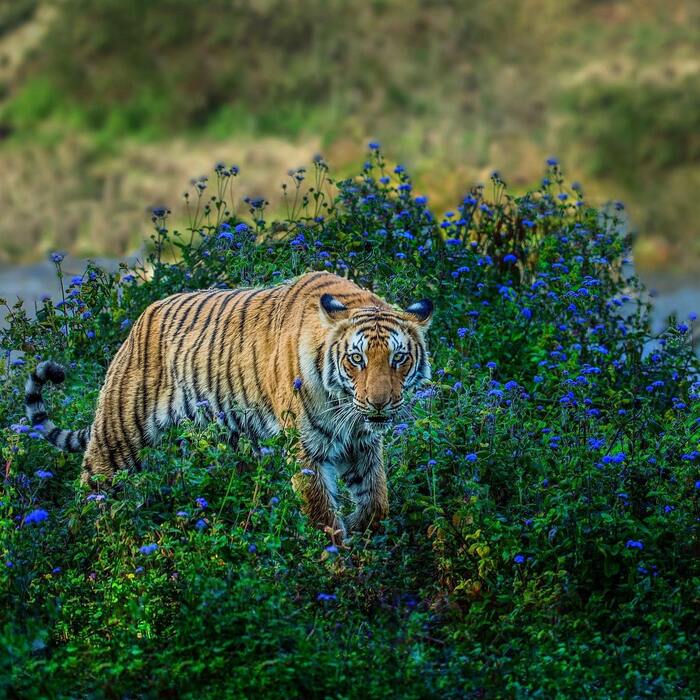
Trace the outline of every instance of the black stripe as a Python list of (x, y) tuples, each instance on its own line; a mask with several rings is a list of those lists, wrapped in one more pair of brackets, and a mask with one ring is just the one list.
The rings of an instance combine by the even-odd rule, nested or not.
[[(323, 453), (318, 449), (312, 449), (306, 442), (302, 436), (300, 440), (303, 449), (309, 459), (313, 462), (315, 457), (322, 457)], [(311, 464), (316, 468), (317, 472), (320, 468), (315, 464)]]
[(262, 293), (269, 290), (259, 289), (248, 294), (241, 307), (238, 329), (238, 353), (242, 351), (246, 318), (248, 311), (253, 299)]
[(217, 372), (216, 388), (212, 383), (213, 364), (213, 359), (216, 346), (216, 340), (221, 324), (222, 319), (224, 318), (226, 309), (230, 302), (234, 300), (239, 294), (239, 290), (234, 290), (228, 294), (219, 308), (214, 326), (207, 349), (207, 387), (214, 397), (217, 412), (221, 410), (219, 387), (219, 373)]
[[(139, 449), (147, 445), (148, 443), (147, 437), (145, 431), (145, 427), (141, 416), (135, 409), (134, 414), (134, 423), (139, 434), (140, 440), (140, 444)], [(136, 405), (138, 402), (138, 392), (141, 391), (144, 395), (147, 389), (142, 385), (138, 387), (134, 403)], [(144, 415), (145, 420), (148, 421), (148, 416)]]
[(81, 449), (80, 442), (76, 433), (76, 431), (72, 431), (70, 435), (70, 452), (77, 452)]
[(313, 282), (321, 277), (326, 278), (329, 273), (321, 271), (312, 273), (304, 282), (299, 281), (290, 286), (281, 302), (281, 303), (287, 307), (285, 311), (294, 304), (300, 293)]
[[(121, 401), (117, 401), (116, 414), (117, 412), (118, 425), (114, 424), (114, 434), (117, 440), (117, 445), (121, 456), (125, 457), (124, 451), (120, 447), (125, 447), (129, 459), (126, 462), (126, 466), (137, 463), (137, 454), (125, 428), (124, 415), (124, 403)], [(121, 390), (118, 395), (123, 395)]]
[(239, 364), (236, 368), (236, 372), (238, 380), (240, 384), (240, 388), (242, 401), (240, 401), (244, 409), (247, 409), (249, 405), (248, 402), (248, 398), (241, 367)]
[[(197, 306), (193, 317), (187, 328), (180, 336), (177, 342), (177, 348), (175, 354), (175, 358), (179, 357), (183, 346), (188, 334), (191, 332), (199, 318), (204, 307), (210, 300), (211, 294), (207, 294), (205, 293)], [(186, 372), (186, 367), (184, 365), (185, 358), (183, 358), (183, 368)], [(181, 328), (181, 326), (179, 326), (178, 333)]]
[(347, 486), (350, 487), (360, 485), (364, 481), (364, 477), (356, 473), (354, 469), (350, 469), (350, 470), (344, 473), (343, 477)]
[[(113, 473), (119, 469), (119, 464), (114, 457), (118, 453), (120, 459), (124, 460), (124, 454), (118, 447), (117, 443), (111, 441), (111, 432), (108, 426), (108, 411), (103, 409), (102, 415), (101, 430), (98, 428), (97, 436), (101, 437), (100, 444), (100, 451), (104, 457), (106, 452), (107, 461)], [(107, 383), (111, 376), (109, 371), (105, 382)]]
[(328, 348), (326, 351), (325, 356), (324, 370), (328, 367), (328, 385), (331, 386), (333, 385), (337, 377), (335, 362), (333, 360), (333, 353), (334, 349), (338, 343), (338, 341), (334, 341)]
[(377, 322), (367, 322), (362, 325), (355, 328), (353, 330), (358, 333), (373, 333), (378, 334), (382, 332), (387, 336), (391, 334), (393, 327)]
[(161, 329), (161, 339), (165, 336), (178, 321), (178, 314), (183, 310), (188, 301), (194, 301), (199, 293), (184, 293), (175, 295), (171, 298), (170, 302), (161, 305), (157, 309), (165, 323)]
[[(230, 330), (235, 318), (234, 313), (238, 311), (239, 306), (244, 302), (247, 297), (242, 293), (237, 296), (236, 303), (226, 319), (223, 330), (224, 340), (223, 346), (226, 350), (225, 364), (226, 368), (224, 375), (224, 379), (228, 396), (227, 400), (229, 401), (232, 407), (236, 399), (231, 364), (232, 364), (234, 339), (231, 336)], [(217, 394), (219, 385), (217, 383)]]
[[(114, 425), (114, 434), (118, 444), (121, 440), (125, 445), (132, 464), (137, 464), (137, 454), (134, 449), (133, 445), (126, 427), (124, 412), (127, 401), (120, 398), (125, 397), (124, 386), (127, 380), (132, 363), (136, 359), (137, 351), (135, 339), (140, 327), (143, 323), (143, 314), (137, 321), (130, 333), (128, 338), (115, 359), (124, 351), (127, 357), (125, 366), (119, 365), (113, 376), (110, 388), (110, 392), (117, 397), (116, 406), (116, 416), (118, 420), (118, 425)], [(132, 407), (130, 412), (135, 414), (138, 410), (136, 404), (136, 393), (129, 392), (128, 400)], [(117, 432), (121, 431), (121, 437)], [(119, 454), (123, 454), (122, 449)]]
[(25, 404), (29, 406), (29, 405), (43, 402), (42, 395), (40, 392), (31, 391), (33, 392), (25, 394)]
[(47, 419), (48, 419), (48, 414), (44, 411), (39, 411), (39, 412), (33, 415), (32, 418), (33, 424), (36, 425), (41, 423)]
[(300, 398), (305, 411), (305, 416), (312, 428), (329, 440), (333, 437), (333, 433), (329, 431), (323, 426), (317, 422), (313, 413), (309, 401), (309, 397), (306, 389), (303, 385), (299, 392)]
[(321, 343), (318, 347), (315, 354), (314, 363), (314, 367), (317, 375), (320, 380), (322, 380), (322, 376), (323, 364), (322, 365), (323, 351), (326, 343)]
[(421, 376), (424, 376), (426, 371), (427, 365), (427, 357), (425, 352), (423, 348), (420, 344), (417, 344), (417, 352), (418, 358), (416, 363), (417, 371)]
[[(171, 337), (177, 337), (180, 332), (190, 310), (194, 307), (201, 295), (206, 293), (193, 293), (189, 300), (191, 303), (184, 309), (187, 299), (183, 300), (174, 313), (173, 319), (166, 330), (161, 330), (161, 337), (164, 344), (170, 343)], [(168, 415), (173, 416), (174, 400), (178, 383), (177, 376), (177, 355), (175, 355), (171, 370), (171, 378), (169, 395), (168, 400)], [(182, 308), (182, 315), (177, 323), (177, 327), (174, 336), (170, 335), (171, 328), (175, 327), (178, 314)], [(163, 346), (161, 348), (161, 355), (164, 351)]]
[(56, 444), (56, 440), (61, 431), (62, 430), (57, 427), (55, 427), (47, 434), (46, 438), (50, 443), (55, 444)]
[[(193, 344), (185, 361), (187, 365), (192, 364), (191, 370), (192, 380), (198, 402), (209, 397), (211, 392), (210, 376), (206, 378), (206, 383), (203, 392), (199, 384), (199, 374), (197, 370), (197, 363), (199, 352), (207, 339), (211, 347), (212, 334), (207, 331), (209, 331), (212, 315), (216, 315), (217, 323), (220, 316), (222, 306), (231, 299), (229, 292), (224, 292), (219, 300), (214, 301), (214, 307), (210, 308), (206, 317), (205, 326), (199, 337)], [(210, 366), (210, 355), (207, 359), (207, 370)]]
[[(148, 351), (151, 327), (156, 310), (151, 308), (146, 324), (145, 332), (141, 334), (141, 344), (143, 347), (143, 357), (142, 361), (143, 371), (141, 383), (142, 393), (141, 400), (142, 415), (144, 420), (148, 420), (148, 413), (147, 409), (148, 399), (148, 364), (149, 360), (148, 355)], [(134, 398), (134, 405), (135, 421), (143, 442), (145, 437), (143, 429), (138, 423), (136, 417), (138, 414), (136, 396)]]
[(254, 342), (252, 350), (252, 354), (254, 371), (254, 381), (256, 390), (265, 408), (272, 414), (274, 413), (271, 401), (268, 396), (264, 391), (260, 381), (259, 375), (257, 371), (257, 355), (256, 346)]

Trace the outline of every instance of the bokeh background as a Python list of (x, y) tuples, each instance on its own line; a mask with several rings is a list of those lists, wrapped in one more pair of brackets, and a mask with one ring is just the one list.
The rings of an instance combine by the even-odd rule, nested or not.
[(643, 277), (668, 288), (699, 289), (700, 261), (700, 2), (689, 0), (366, 0), (359, 2), (323, 0), (0, 0), (0, 274), (13, 291), (29, 278), (21, 266), (45, 259), (49, 250), (64, 250), (78, 257), (134, 255), (148, 231), (148, 212), (153, 204), (168, 204), (178, 216), (180, 197), (191, 177), (207, 173), (218, 159), (242, 166), (241, 195), (265, 195), (273, 205), (287, 169), (307, 163), (316, 152), (322, 152), (337, 175), (352, 171), (363, 159), (368, 138), (380, 140), (388, 158), (405, 164), (438, 213), (452, 207), (473, 183), (486, 180), (495, 168), (513, 188), (523, 191), (539, 182), (546, 157), (557, 156), (569, 180), (581, 182), (590, 201), (624, 200), (632, 229), (638, 231), (634, 260)]

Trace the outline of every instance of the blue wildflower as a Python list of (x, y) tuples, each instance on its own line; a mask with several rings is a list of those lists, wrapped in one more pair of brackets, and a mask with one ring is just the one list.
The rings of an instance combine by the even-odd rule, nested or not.
[(504, 255), (503, 261), (506, 263), (511, 264), (516, 262), (517, 260), (517, 256), (511, 253)]
[(150, 555), (154, 553), (158, 548), (158, 544), (152, 543), (140, 547), (139, 551), (145, 555)]
[(525, 558), (523, 554), (519, 554), (514, 557), (514, 562), (519, 565), (523, 564), (525, 562)]
[(51, 471), (39, 469), (35, 473), (36, 476), (41, 479), (48, 479), (53, 477), (53, 473)]
[(206, 529), (207, 525), (206, 521), (204, 519), (200, 519), (195, 523), (195, 527), (198, 531), (202, 531)]
[(319, 601), (326, 601), (337, 600), (337, 596), (334, 594), (323, 593), (319, 593), (317, 597), (318, 602)]
[(643, 549), (644, 547), (643, 542), (638, 540), (629, 540), (624, 544), (628, 548)]
[(42, 522), (47, 519), (49, 515), (47, 511), (42, 509), (36, 509), (28, 514), (25, 518), (24, 523), (27, 524), (38, 524)]
[(195, 503), (197, 507), (203, 510), (207, 508), (208, 507), (208, 503), (206, 499), (202, 497), (199, 497), (195, 499)]
[(419, 400), (429, 399), (435, 396), (437, 392), (434, 387), (429, 387), (422, 390), (417, 391), (415, 395)]
[(471, 462), (476, 462), (478, 458), (476, 453), (468, 453), (465, 457), (466, 461)]

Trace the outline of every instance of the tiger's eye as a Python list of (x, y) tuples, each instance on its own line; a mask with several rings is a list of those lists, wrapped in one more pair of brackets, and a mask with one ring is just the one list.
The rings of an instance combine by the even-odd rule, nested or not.
[(353, 353), (348, 356), (350, 360), (353, 364), (360, 365), (363, 363), (363, 356), (359, 353)]
[(398, 352), (393, 354), (393, 363), (398, 365), (399, 364), (403, 363), (407, 358), (407, 353), (402, 352)]

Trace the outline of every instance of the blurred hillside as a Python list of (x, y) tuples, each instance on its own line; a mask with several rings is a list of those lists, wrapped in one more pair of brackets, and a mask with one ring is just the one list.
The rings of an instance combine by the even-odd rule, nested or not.
[(368, 137), (382, 141), (388, 156), (400, 157), (416, 177), (416, 191), (429, 194), (436, 209), (452, 207), (468, 186), (498, 169), (509, 183), (523, 189), (540, 178), (545, 157), (557, 155), (570, 179), (583, 181), (589, 199), (624, 199), (634, 228), (640, 231), (635, 254), (640, 267), (681, 273), (700, 270), (700, 211), (693, 202), (700, 187), (700, 3), (688, 1), (524, 0), (487, 1), (375, 0), (357, 4), (335, 0), (214, 0), (204, 3), (181, 0), (2, 0), (0, 14), (0, 260), (29, 260), (57, 247), (81, 254), (123, 254), (140, 244), (147, 221), (145, 207), (150, 204), (179, 205), (175, 195), (218, 160), (240, 164), (244, 175), (238, 194), (275, 194), (288, 168), (304, 164), (320, 149), (338, 174), (360, 163)]

